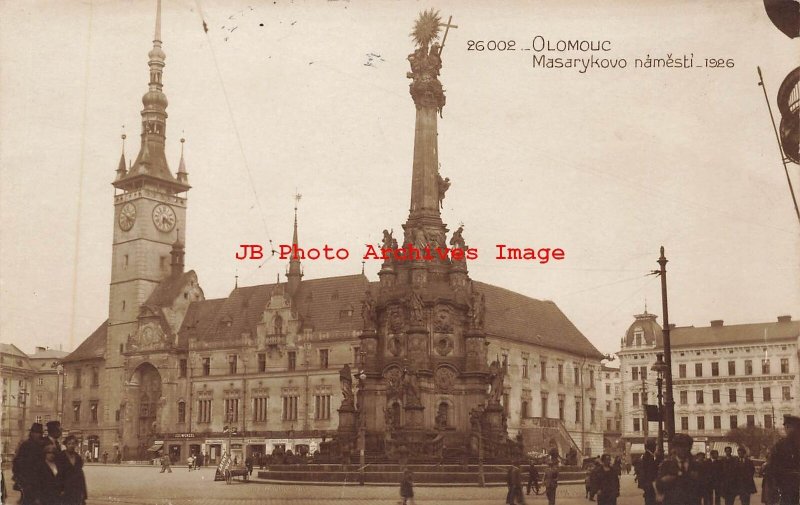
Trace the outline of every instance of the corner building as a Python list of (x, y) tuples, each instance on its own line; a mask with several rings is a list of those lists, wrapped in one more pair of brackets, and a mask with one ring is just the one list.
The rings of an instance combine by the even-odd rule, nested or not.
[[(507, 372), (500, 400), (510, 436), (522, 431), (527, 451), (558, 447), (563, 454), (571, 447), (588, 454), (602, 451), (602, 415), (595, 387), (602, 355), (551, 301), (538, 300), (469, 278), (466, 261), (447, 258), (430, 262), (384, 263), (378, 282), (359, 275), (304, 280), (299, 259), (291, 259), (283, 282), (235, 288), (226, 298), (206, 299), (196, 273), (184, 267), (188, 176), (182, 154), (175, 175), (169, 168), (164, 150), (167, 100), (161, 85), (166, 55), (161, 46), (159, 5), (153, 47), (149, 54), (149, 87), (143, 98), (141, 146), (129, 169), (123, 155), (116, 171), (109, 318), (63, 361), (66, 373), (64, 427), (96, 442), (100, 453), (120, 451), (124, 460), (146, 459), (152, 450), (163, 448), (175, 461), (204, 450), (211, 465), (229, 448), (237, 456), (267, 453), (280, 446), (302, 452), (341, 432), (337, 410), (347, 410), (338, 373), (345, 363), (367, 374), (363, 397), (368, 435), (378, 441), (390, 413), (398, 422), (436, 428), (452, 435), (469, 427), (469, 413), (486, 394), (484, 378), (494, 360)], [(422, 78), (430, 69), (419, 67), (411, 87), (417, 113), (410, 213), (402, 244), (445, 246), (447, 229), (439, 214), (443, 180), (438, 172), (436, 115), (445, 103), (441, 89), (428, 90), (431, 80)], [(418, 372), (420, 404), (396, 406), (384, 384), (408, 364)], [(299, 245), (296, 208), (292, 244)], [(365, 318), (365, 307), (374, 302), (377, 314)], [(464, 246), (460, 228), (451, 238)]]
[[(793, 321), (791, 316), (785, 315), (772, 322), (725, 325), (723, 320), (714, 320), (704, 327), (672, 327), (670, 332), (676, 432), (688, 433), (696, 441), (692, 452), (705, 452), (715, 449), (721, 451), (727, 443), (725, 434), (731, 429), (748, 426), (780, 428), (783, 414), (799, 414), (798, 389), (800, 385), (800, 368), (798, 364), (798, 344), (800, 340), (800, 321)], [(657, 423), (645, 421), (644, 404), (657, 404), (656, 375), (650, 369), (659, 353), (663, 353), (663, 334), (656, 315), (645, 312), (637, 315), (622, 340), (619, 356), (621, 362), (623, 423), (622, 436), (630, 454), (644, 453), (643, 440), (657, 437)]]

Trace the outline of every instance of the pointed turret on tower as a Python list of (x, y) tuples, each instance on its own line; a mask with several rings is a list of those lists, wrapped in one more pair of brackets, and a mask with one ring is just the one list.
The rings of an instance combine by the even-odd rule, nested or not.
[(116, 172), (116, 181), (119, 181), (127, 175), (127, 170), (125, 158), (125, 144), (126, 134), (123, 133), (121, 136), (122, 142), (122, 148), (120, 160)]
[[(301, 269), (300, 261), (293, 253), (290, 258), (289, 267), (286, 275), (287, 279), (287, 293), (290, 297), (294, 296), (298, 289), (303, 275)], [(297, 213), (297, 204), (301, 197), (300, 193), (295, 195), (294, 218), (293, 238), (292, 241), (293, 251), (296, 251), (298, 247), (298, 236)]]
[(178, 169), (177, 176), (177, 180), (181, 183), (188, 185), (188, 174), (186, 170), (185, 162), (184, 157), (184, 150), (185, 138), (182, 137), (180, 140), (181, 144), (181, 156)]

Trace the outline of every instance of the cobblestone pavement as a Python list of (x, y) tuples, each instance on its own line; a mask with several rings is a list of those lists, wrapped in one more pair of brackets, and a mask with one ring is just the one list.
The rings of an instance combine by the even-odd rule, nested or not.
[[(399, 487), (370, 486), (308, 485), (271, 484), (255, 479), (249, 482), (236, 481), (229, 485), (222, 481), (214, 482), (214, 469), (210, 468), (190, 472), (185, 468), (173, 467), (173, 473), (160, 473), (157, 467), (138, 467), (90, 465), (85, 469), (90, 497), (86, 505), (253, 505), (257, 503), (268, 503), (272, 505), (320, 505), (329, 503), (376, 505), (395, 505), (399, 503)], [(429, 487), (415, 486), (415, 497), (417, 505), (436, 504), (502, 505), (505, 501), (505, 487)], [(564, 486), (559, 489), (557, 505), (595, 505), (583, 497), (583, 486)], [(622, 495), (618, 501), (618, 505), (638, 505), (643, 503), (640, 490), (636, 488), (632, 475), (622, 475)], [(528, 505), (543, 505), (547, 503), (544, 496), (526, 496)], [(7, 503), (17, 504), (16, 492)], [(760, 503), (758, 496), (754, 496), (751, 503)], [(5, 471), (6, 478), (10, 477), (10, 471)]]

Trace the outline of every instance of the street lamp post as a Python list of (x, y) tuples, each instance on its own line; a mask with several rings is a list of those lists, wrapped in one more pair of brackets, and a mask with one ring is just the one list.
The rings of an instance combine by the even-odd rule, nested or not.
[(234, 426), (232, 426), (234, 419), (234, 412), (233, 408), (229, 408), (228, 412), (226, 414), (226, 420), (228, 425), (224, 427), (223, 432), (227, 432), (228, 436), (228, 444), (227, 451), (228, 457), (231, 462), (233, 461), (232, 454), (232, 436), (237, 433), (238, 429)]
[(663, 439), (663, 428), (664, 410), (662, 400), (663, 395), (662, 390), (663, 376), (666, 369), (666, 364), (663, 359), (663, 353), (658, 353), (656, 363), (651, 366), (651, 370), (657, 374), (656, 384), (657, 388), (658, 410), (658, 437), (657, 442), (660, 454), (664, 454)]
[(359, 440), (359, 484), (364, 486), (365, 480), (365, 431), (366, 427), (365, 410), (363, 395), (364, 383), (367, 377), (364, 368), (364, 363), (365, 351), (360, 351), (358, 382), (359, 386), (358, 395), (359, 395), (358, 404), (359, 408), (358, 413), (359, 430), (358, 434)]
[(673, 385), (671, 363), (671, 353), (670, 330), (668, 310), (667, 288), (666, 277), (666, 265), (668, 261), (665, 256), (665, 250), (661, 245), (658, 263), (661, 269), (657, 271), (660, 277), (661, 282), (663, 323), (663, 340), (665, 371), (664, 376), (666, 389), (664, 398), (666, 419), (667, 441), (671, 442), (675, 434), (674, 411)]

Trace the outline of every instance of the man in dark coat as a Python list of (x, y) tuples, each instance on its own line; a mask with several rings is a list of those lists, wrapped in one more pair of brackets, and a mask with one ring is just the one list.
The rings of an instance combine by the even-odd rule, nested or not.
[(714, 493), (713, 482), (711, 478), (712, 473), (711, 466), (711, 461), (706, 459), (704, 452), (698, 452), (695, 457), (695, 460), (701, 477), (698, 490), (701, 504), (704, 505), (713, 505), (713, 497)]
[(770, 485), (780, 496), (780, 505), (797, 505), (800, 501), (800, 417), (784, 415), (784, 424), (786, 436), (777, 442), (771, 450), (767, 463), (769, 470)]
[(45, 440), (42, 450), (43, 458), (36, 462), (35, 467), (36, 482), (33, 494), (33, 503), (39, 505), (60, 505), (62, 502), (63, 488), (63, 482), (61, 476), (61, 471), (56, 461), (56, 457), (59, 452), (54, 444), (52, 444), (49, 440)]
[(659, 469), (658, 477), (655, 482), (656, 492), (662, 499), (663, 505), (699, 505), (699, 495), (698, 491), (700, 476), (696, 464), (692, 458), (690, 452), (694, 440), (686, 434), (678, 433), (673, 438), (670, 444), (671, 448), (671, 455), (662, 462)]
[(747, 450), (743, 447), (739, 447), (737, 451), (738, 455), (737, 476), (736, 474), (741, 505), (750, 505), (750, 501), (751, 495), (756, 493), (757, 489), (754, 482), (755, 468), (751, 459), (747, 455)]
[(717, 450), (712, 450), (710, 453), (710, 457), (707, 468), (707, 478), (709, 479), (713, 494), (714, 505), (721, 505), (722, 487), (722, 462), (719, 457), (719, 454)]
[(527, 495), (529, 495), (533, 486), (535, 494), (539, 494), (539, 474), (534, 461), (530, 461), (529, 469), (529, 473), (527, 487)]
[(61, 444), (60, 439), (62, 435), (62, 430), (61, 425), (59, 421), (50, 421), (46, 423), (47, 433), (47, 438), (55, 447), (56, 454), (60, 453), (63, 449)]
[(620, 488), (619, 475), (616, 470), (612, 465), (610, 455), (604, 454), (601, 458), (601, 466), (595, 478), (595, 485), (597, 501), (597, 505), (617, 505), (617, 498), (620, 493)]
[(724, 448), (724, 456), (721, 462), (721, 481), (720, 486), (725, 505), (733, 505), (736, 497), (739, 493), (739, 485), (737, 478), (739, 463), (738, 459), (732, 455), (732, 449), (729, 445)]
[(521, 471), (518, 463), (514, 462), (509, 468), (507, 475), (507, 485), (508, 489), (506, 503), (512, 505), (519, 503), (522, 504), (524, 501), (522, 490), (522, 482)]
[(87, 490), (86, 482), (83, 469), (84, 463), (80, 455), (76, 450), (78, 446), (78, 439), (73, 435), (68, 435), (65, 440), (66, 450), (60, 453), (55, 457), (59, 472), (58, 476), (63, 486), (62, 504), (67, 505), (84, 505), (88, 495)]
[(15, 482), (14, 489), (19, 490), (22, 496), (20, 501), (20, 505), (29, 505), (34, 503), (34, 491), (37, 485), (37, 469), (40, 461), (44, 461), (42, 439), (44, 430), (42, 424), (38, 423), (33, 423), (30, 429), (29, 438), (21, 443), (17, 449), (13, 462), (12, 467), (13, 478)]
[(641, 458), (637, 467), (637, 473), (638, 487), (643, 490), (645, 505), (656, 505), (655, 491), (653, 484), (657, 477), (658, 473), (658, 463), (655, 456), (656, 440), (648, 439), (645, 445), (646, 452)]

